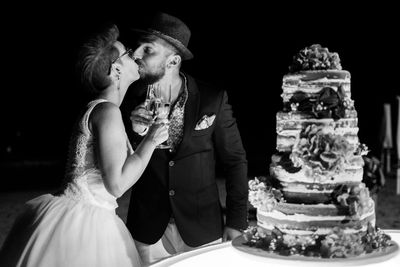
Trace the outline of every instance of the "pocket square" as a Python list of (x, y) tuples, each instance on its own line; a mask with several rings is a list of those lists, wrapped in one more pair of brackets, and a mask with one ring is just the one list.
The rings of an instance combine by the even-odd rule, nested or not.
[(216, 116), (215, 114), (211, 115), (212, 116), (205, 115), (198, 121), (196, 125), (195, 130), (202, 130), (206, 129), (212, 125)]

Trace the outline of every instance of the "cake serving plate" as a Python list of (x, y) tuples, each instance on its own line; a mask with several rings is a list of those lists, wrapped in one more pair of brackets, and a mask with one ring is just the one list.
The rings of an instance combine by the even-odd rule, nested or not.
[(310, 257), (299, 255), (291, 255), (287, 256), (264, 250), (263, 249), (246, 245), (246, 241), (243, 235), (236, 238), (232, 241), (232, 246), (238, 250), (242, 252), (256, 256), (269, 258), (279, 260), (299, 262), (320, 262), (325, 264), (334, 263), (342, 265), (364, 265), (381, 262), (385, 261), (395, 256), (399, 251), (399, 245), (395, 241), (391, 240), (392, 245), (381, 250), (368, 253), (353, 257), (345, 258), (330, 258), (314, 257)]

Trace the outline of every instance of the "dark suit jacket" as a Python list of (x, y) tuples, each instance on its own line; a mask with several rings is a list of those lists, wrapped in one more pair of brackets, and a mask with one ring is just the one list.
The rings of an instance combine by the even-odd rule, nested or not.
[[(171, 217), (174, 217), (179, 232), (186, 244), (190, 246), (199, 246), (215, 240), (221, 238), (224, 225), (220, 201), (215, 176), (216, 158), (218, 157), (225, 172), (227, 194), (226, 205), (226, 225), (236, 229), (245, 229), (247, 225), (247, 202), (248, 194), (247, 163), (246, 156), (236, 122), (232, 115), (232, 110), (226, 92), (212, 88), (203, 83), (197, 82), (190, 76), (186, 75), (188, 83), (188, 99), (185, 107), (183, 140), (174, 154), (165, 149), (156, 149), (144, 173), (132, 189), (127, 221), (127, 226), (135, 240), (152, 245), (161, 238)], [(134, 146), (140, 141), (139, 136), (133, 133), (129, 118), (130, 113), (137, 104), (130, 101), (143, 102), (143, 99), (127, 95), (122, 106), (126, 128), (129, 137)], [(214, 122), (208, 129), (194, 131), (195, 126), (202, 116), (216, 114)]]

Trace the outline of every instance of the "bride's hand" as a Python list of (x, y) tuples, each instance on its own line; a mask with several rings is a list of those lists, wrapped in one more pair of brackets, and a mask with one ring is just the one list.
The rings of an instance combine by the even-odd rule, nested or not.
[(146, 136), (148, 139), (156, 145), (158, 145), (162, 143), (168, 139), (168, 129), (169, 127), (168, 120), (164, 119), (157, 119), (150, 127), (148, 132)]
[(133, 131), (141, 135), (145, 135), (148, 128), (153, 122), (153, 112), (150, 111), (145, 108), (144, 103), (143, 103), (137, 107), (133, 110), (131, 114), (130, 119), (132, 123), (132, 127)]

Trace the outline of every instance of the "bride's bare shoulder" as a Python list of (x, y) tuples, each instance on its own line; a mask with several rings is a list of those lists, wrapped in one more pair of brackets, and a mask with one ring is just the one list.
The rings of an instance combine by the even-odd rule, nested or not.
[(91, 125), (96, 127), (103, 126), (110, 126), (116, 123), (120, 124), (122, 121), (122, 116), (119, 107), (114, 104), (110, 102), (102, 102), (104, 103), (100, 103), (94, 107), (89, 119)]

